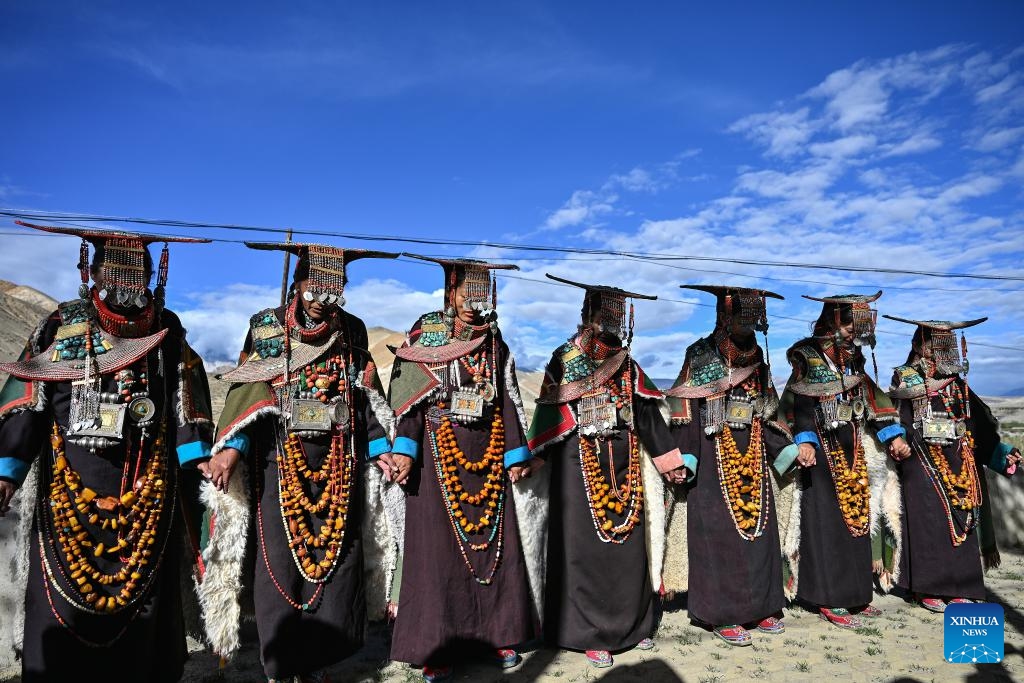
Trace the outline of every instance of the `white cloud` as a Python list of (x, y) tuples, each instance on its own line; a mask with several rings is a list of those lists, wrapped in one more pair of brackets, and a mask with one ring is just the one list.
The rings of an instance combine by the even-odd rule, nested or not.
[(987, 103), (998, 99), (1004, 96), (1012, 90), (1019, 83), (1019, 77), (1016, 73), (1007, 76), (998, 82), (979, 90), (976, 94), (976, 101), (980, 103)]
[(1004, 128), (988, 131), (975, 143), (974, 148), (979, 151), (986, 152), (999, 151), (1011, 146), (1024, 137), (1024, 126), (1018, 126), (1019, 127)]
[(280, 299), (280, 287), (233, 283), (214, 292), (192, 292), (184, 295), (182, 300), (192, 302), (192, 305), (175, 310), (186, 330), (189, 343), (211, 368), (220, 364), (236, 362), (248, 330), (250, 317), (261, 310), (279, 305)]
[(611, 213), (618, 198), (615, 194), (602, 194), (587, 190), (576, 190), (563, 206), (548, 217), (545, 222), (545, 227), (552, 229), (561, 229), (595, 221)]
[(728, 131), (743, 134), (753, 141), (768, 147), (767, 153), (771, 156), (788, 157), (796, 154), (801, 151), (814, 134), (819, 124), (810, 120), (809, 116), (810, 110), (805, 107), (792, 112), (773, 112), (750, 115), (731, 125)]

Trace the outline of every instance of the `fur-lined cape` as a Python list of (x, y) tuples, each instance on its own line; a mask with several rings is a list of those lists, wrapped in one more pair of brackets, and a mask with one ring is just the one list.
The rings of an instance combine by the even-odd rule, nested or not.
[[(863, 443), (867, 461), (870, 496), (870, 526), (874, 549), (873, 556), (874, 569), (883, 588), (888, 591), (899, 580), (899, 564), (902, 551), (902, 505), (901, 490), (895, 464), (887, 455), (884, 447), (874, 435), (864, 434)], [(799, 564), (801, 537), (801, 497), (800, 478), (797, 474), (784, 488), (793, 492), (788, 510), (783, 504), (791, 498), (787, 496), (776, 503), (779, 518), (788, 520), (783, 536), (783, 552), (790, 567), (791, 579), (786, 585), (786, 596), (790, 599), (795, 598), (799, 585)], [(891, 562), (882, 562), (881, 546), (888, 538), (895, 545)]]

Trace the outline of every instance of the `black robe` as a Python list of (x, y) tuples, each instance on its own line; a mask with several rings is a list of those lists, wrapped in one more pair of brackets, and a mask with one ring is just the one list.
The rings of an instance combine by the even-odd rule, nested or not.
[[(902, 489), (903, 519), (902, 529), (903, 551), (900, 558), (898, 586), (924, 597), (985, 599), (982, 564), (977, 537), (974, 527), (959, 546), (953, 545), (947, 516), (939, 494), (934, 487), (923, 460), (929, 451), (919, 428), (914, 423), (912, 400), (900, 400), (899, 407), (902, 421), (910, 436), (912, 455), (897, 465)], [(966, 422), (975, 439), (974, 459), (979, 478), (986, 476), (982, 465), (989, 465), (991, 455), (999, 444), (998, 426), (987, 406), (972, 392), (970, 396), (970, 417)], [(954, 442), (941, 448), (953, 472), (961, 472), (963, 451)], [(953, 509), (952, 514), (954, 527), (958, 534), (963, 534), (967, 512)], [(939, 395), (929, 398), (935, 415), (945, 415), (945, 408)], [(963, 382), (958, 377), (956, 381), (964, 391)], [(956, 406), (956, 417), (963, 417)]]
[[(552, 644), (566, 649), (621, 651), (635, 646), (640, 640), (652, 636), (655, 627), (654, 590), (651, 584), (650, 565), (646, 543), (646, 512), (641, 512), (640, 519), (625, 543), (602, 542), (595, 529), (581, 469), (579, 432), (575, 428), (570, 435), (538, 452), (550, 469), (550, 503), (544, 626), (545, 639)], [(656, 401), (635, 395), (633, 404), (635, 431), (642, 445), (652, 457), (663, 455), (675, 448)], [(610, 461), (607, 444), (611, 443), (617, 483), (626, 482), (630, 458), (628, 432), (620, 425), (620, 430), (610, 439), (603, 440), (596, 451), (602, 472), (609, 473)], [(547, 368), (545, 381), (561, 382), (562, 364), (557, 351)], [(619, 382), (626, 369), (622, 367), (613, 380)], [(631, 359), (633, 377), (638, 377), (638, 367)], [(576, 415), (579, 400), (569, 402)]]
[[(425, 398), (397, 418), (395, 453), (399, 451), (399, 440), (418, 444), (418, 453), (406, 486), (405, 536), (400, 603), (392, 637), (391, 659), (417, 665), (448, 664), (471, 650), (492, 650), (516, 645), (534, 638), (536, 623), (511, 484), (505, 474), (502, 530), (486, 551), (465, 550), (469, 562), (482, 580), (490, 576), (500, 546), (501, 557), (489, 586), (476, 582), (468, 569), (443, 500), (430, 436), (436, 428), (427, 416), (436, 404), (434, 398)], [(502, 409), (506, 454), (526, 446), (517, 406), (505, 385), (504, 373), (509, 355), (508, 347), (498, 337), (498, 361), (493, 367), (496, 396), (493, 403)], [(467, 425), (452, 421), (458, 446), (472, 462), (481, 458), (490, 441), (491, 419)], [(459, 476), (468, 492), (480, 491), (486, 473), (470, 473), (459, 467)], [(472, 385), (472, 377), (460, 364), (459, 369), (461, 385)], [(482, 346), (490, 352), (492, 346), (489, 334)], [(509, 381), (515, 386), (514, 369)], [(418, 324), (409, 335), (416, 337)]]
[[(179, 420), (177, 406), (180, 384), (179, 365), (186, 350), (183, 328), (174, 313), (164, 310), (160, 321), (169, 332), (160, 345), (131, 368), (148, 371), (150, 396), (165, 427), (168, 496), (157, 527), (150, 564), (155, 574), (150, 590), (136, 603), (114, 614), (96, 615), (78, 610), (59, 594), (78, 596), (69, 586), (66, 557), (56, 551), (58, 543), (48, 505), (53, 460), (48, 440), (55, 420), (63, 435), (67, 431), (72, 387), (70, 382), (45, 383), (46, 409), (18, 411), (0, 423), (0, 453), (30, 460), (41, 453), (36, 501), (23, 500), (23, 514), (30, 514), (27, 506), (36, 505), (30, 542), (22, 668), (22, 681), (73, 681), (90, 672), (112, 679), (174, 681), (180, 679), (187, 654), (182, 606), (181, 566), (193, 562), (184, 532), (187, 513), (191, 530), (198, 530), (197, 507), (198, 472), (179, 469), (177, 448), (193, 445), (208, 452), (212, 429), (208, 414), (203, 424)], [(120, 496), (129, 448), (126, 442), (94, 453), (65, 439), (65, 453), (68, 463), (81, 476), (82, 484), (102, 496)], [(117, 533), (92, 526), (80, 516), (81, 523), (97, 542), (117, 545)], [(61, 322), (56, 313), (47, 322), (38, 341), (38, 349), (48, 348)], [(115, 572), (120, 565), (114, 559), (93, 559), (100, 572)], [(152, 428), (144, 444), (145, 462), (150, 458), (158, 429)], [(102, 392), (117, 392), (117, 382), (112, 375), (102, 377)], [(197, 373), (202, 385), (193, 389), (203, 394), (203, 405), (210, 405), (204, 373)], [(40, 553), (44, 552), (55, 578), (45, 579)], [(138, 446), (139, 433), (126, 425), (125, 435), (134, 435), (132, 446)], [(86, 645), (81, 639), (102, 644), (99, 648)], [(163, 376), (157, 371), (162, 353)], [(62, 626), (53, 611), (68, 625)]]
[[(702, 427), (699, 407), (707, 399), (690, 399), (694, 407), (691, 422), (672, 426), (680, 452), (692, 454), (698, 461), (696, 477), (688, 486), (687, 497), (688, 584), (687, 609), (692, 618), (711, 626), (740, 625), (749, 624), (777, 614), (784, 606), (782, 563), (777, 514), (771, 483), (773, 475), (771, 465), (777, 455), (790, 444), (790, 438), (761, 418), (763, 443), (762, 476), (765, 482), (763, 534), (749, 541), (738, 533), (730, 508), (725, 499), (719, 473), (715, 434), (707, 435)], [(750, 438), (750, 426), (745, 429), (731, 429), (739, 452), (746, 452)], [(734, 387), (736, 395), (744, 393)]]
[[(850, 533), (840, 509), (827, 458), (821, 449), (817, 449), (815, 466), (799, 469), (798, 476), (801, 489), (799, 571), (797, 599), (811, 605), (833, 608), (852, 608), (870, 604), (873, 594), (871, 534), (855, 537)], [(813, 397), (797, 395), (795, 399), (795, 433), (815, 430), (814, 413), (817, 401)], [(839, 428), (832, 433), (845, 452), (847, 467), (851, 467), (854, 459), (853, 426), (848, 424)]]
[[(363, 647), (366, 618), (362, 543), (363, 493), (361, 467), (376, 466), (366, 460), (369, 443), (387, 437), (364, 393), (351, 385), (353, 410), (356, 417), (355, 442), (357, 461), (349, 494), (349, 508), (339, 560), (333, 574), (313, 601), (318, 585), (304, 580), (289, 549), (282, 520), (278, 486), (278, 443), (287, 437), (277, 416), (262, 417), (240, 431), (251, 439), (246, 461), (250, 477), (250, 500), (256, 501), (249, 541), (253, 557), (243, 581), (252, 588), (261, 659), (267, 677), (280, 679), (312, 673), (345, 659)], [(347, 358), (347, 350), (341, 343), (351, 344), (352, 359), (361, 375), (372, 360), (367, 349), (366, 325), (353, 315), (340, 311), (341, 335), (335, 349)], [(327, 434), (316, 437), (300, 437), (309, 468), (315, 470), (330, 453), (331, 437)], [(309, 490), (311, 499), (320, 495), (324, 485), (312, 483)], [(279, 322), (285, 322), (284, 306), (274, 310)], [(251, 353), (252, 332), (245, 341), (244, 354)], [(312, 524), (314, 534), (319, 528), (325, 513)], [(296, 608), (289, 600), (300, 605), (310, 603), (310, 609)], [(224, 414), (220, 423), (230, 422), (234, 417)]]

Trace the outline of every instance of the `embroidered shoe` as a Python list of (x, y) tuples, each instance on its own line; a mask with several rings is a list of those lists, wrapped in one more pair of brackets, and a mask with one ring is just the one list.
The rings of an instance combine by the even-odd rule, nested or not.
[(779, 634), (785, 632), (785, 627), (783, 621), (773, 616), (769, 616), (759, 622), (756, 628), (759, 631), (770, 634)]
[(948, 601), (947, 604), (972, 604), (973, 602), (972, 600), (964, 598), (955, 598)]
[(883, 612), (879, 609), (870, 604), (868, 604), (862, 608), (853, 612), (859, 617), (876, 618), (882, 616)]
[(612, 666), (613, 662), (613, 658), (609, 651), (603, 650), (586, 650), (585, 655), (590, 664), (597, 668), (606, 668)]
[(437, 682), (450, 680), (452, 676), (452, 667), (448, 666), (434, 667), (424, 666), (422, 672), (423, 680), (429, 683), (437, 683)]
[(514, 667), (521, 663), (522, 659), (515, 649), (497, 649), (494, 654), (495, 661), (499, 664), (502, 669), (509, 669)]
[(942, 599), (935, 597), (930, 597), (928, 598), (923, 598), (918, 601), (921, 606), (930, 611), (937, 613), (943, 613), (945, 610), (946, 604)]
[(635, 645), (635, 649), (647, 651), (655, 649), (655, 641), (649, 637), (645, 638)]
[(822, 607), (820, 610), (820, 617), (841, 628), (848, 629), (857, 629), (862, 627), (863, 623), (857, 618), (853, 616), (844, 608), (826, 608)]
[(720, 626), (713, 629), (715, 635), (731, 645), (740, 646), (749, 646), (752, 642), (752, 637), (749, 631), (741, 625), (729, 625), (727, 626)]

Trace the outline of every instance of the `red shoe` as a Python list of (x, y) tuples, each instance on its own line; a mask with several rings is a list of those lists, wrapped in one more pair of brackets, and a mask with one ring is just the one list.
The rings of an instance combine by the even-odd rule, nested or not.
[(783, 621), (772, 616), (769, 616), (759, 622), (756, 628), (759, 631), (770, 634), (779, 634), (785, 632), (785, 627)]
[(514, 667), (521, 663), (522, 659), (515, 649), (496, 649), (494, 657), (502, 669), (509, 669)]
[(424, 666), (422, 672), (423, 680), (429, 683), (435, 683), (451, 679), (452, 675), (452, 667), (448, 666), (434, 667)]
[(848, 629), (857, 629), (863, 626), (862, 622), (854, 616), (850, 615), (849, 611), (843, 608), (826, 608), (822, 607), (820, 610), (820, 617), (841, 628)]
[(860, 617), (875, 618), (882, 616), (883, 612), (879, 609), (870, 604), (869, 604), (857, 610), (854, 610), (853, 613)]
[(636, 644), (635, 648), (639, 650), (647, 651), (655, 649), (655, 643), (652, 638), (648, 637), (643, 639), (638, 643)]
[(749, 631), (740, 625), (729, 625), (727, 626), (720, 626), (713, 629), (715, 635), (731, 645), (738, 646), (749, 646), (752, 642), (752, 637)]
[(948, 601), (947, 604), (973, 604), (972, 600), (964, 598), (955, 598)]
[(612, 666), (613, 662), (613, 658), (609, 651), (603, 650), (586, 650), (585, 655), (590, 664), (597, 668), (606, 668)]
[(935, 597), (930, 597), (928, 598), (923, 598), (918, 600), (918, 603), (927, 610), (937, 613), (944, 613), (947, 604), (942, 599)]

